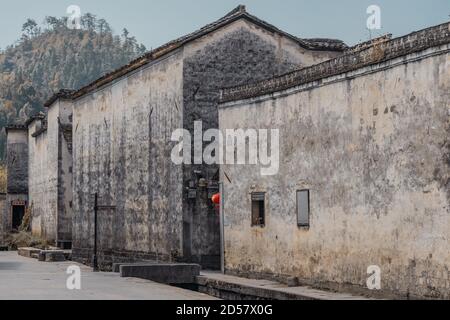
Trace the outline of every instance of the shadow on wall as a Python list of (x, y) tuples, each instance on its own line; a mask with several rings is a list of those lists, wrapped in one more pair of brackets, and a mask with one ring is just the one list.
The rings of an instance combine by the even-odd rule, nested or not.
[(7, 175), (6, 166), (3, 164), (1, 164), (0, 167), (0, 194), (5, 194), (7, 190)]

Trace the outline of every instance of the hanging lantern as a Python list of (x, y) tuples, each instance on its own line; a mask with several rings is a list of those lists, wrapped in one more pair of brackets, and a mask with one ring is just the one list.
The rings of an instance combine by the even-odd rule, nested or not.
[(216, 205), (220, 205), (220, 193), (218, 193), (212, 196), (212, 202)]

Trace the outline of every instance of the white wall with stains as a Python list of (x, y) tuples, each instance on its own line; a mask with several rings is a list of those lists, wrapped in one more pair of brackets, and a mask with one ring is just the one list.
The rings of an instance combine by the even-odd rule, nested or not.
[[(450, 184), (449, 140), (450, 132), (450, 45), (443, 45), (351, 72), (296, 87), (269, 95), (225, 103), (219, 109), (221, 129), (248, 128), (280, 129), (280, 171), (276, 176), (262, 177), (258, 166), (222, 166), (222, 174), (226, 173), (232, 182), (225, 180), (225, 259), (227, 272), (256, 277), (282, 278), (297, 277), (302, 283), (334, 289), (349, 288), (365, 290), (368, 265), (379, 265), (382, 270), (382, 288), (385, 292), (406, 296), (450, 298)], [(296, 190), (311, 189), (311, 217), (310, 228), (298, 228), (296, 217)], [(266, 192), (266, 224), (264, 228), (251, 226), (251, 192)]]

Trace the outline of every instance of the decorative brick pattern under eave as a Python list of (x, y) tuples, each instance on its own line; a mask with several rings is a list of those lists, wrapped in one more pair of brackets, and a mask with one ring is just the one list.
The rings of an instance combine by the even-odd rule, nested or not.
[(221, 103), (247, 99), (259, 96), (270, 94), (318, 80), (356, 70), (360, 68), (383, 62), (417, 52), (425, 50), (429, 48), (450, 43), (450, 23), (445, 23), (440, 25), (415, 32), (405, 36), (389, 40), (382, 38), (375, 39), (370, 46), (362, 46), (360, 50), (355, 50), (358, 46), (348, 51), (343, 55), (336, 58), (277, 77), (262, 81), (257, 83), (224, 89), (222, 90), (221, 99)]

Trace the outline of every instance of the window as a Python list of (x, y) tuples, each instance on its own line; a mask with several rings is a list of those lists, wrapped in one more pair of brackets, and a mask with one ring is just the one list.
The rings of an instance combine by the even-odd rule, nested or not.
[(252, 226), (257, 226), (264, 227), (265, 225), (265, 193), (252, 193)]
[(299, 227), (309, 227), (310, 225), (310, 191), (308, 190), (299, 190), (301, 191), (297, 191), (297, 223)]

